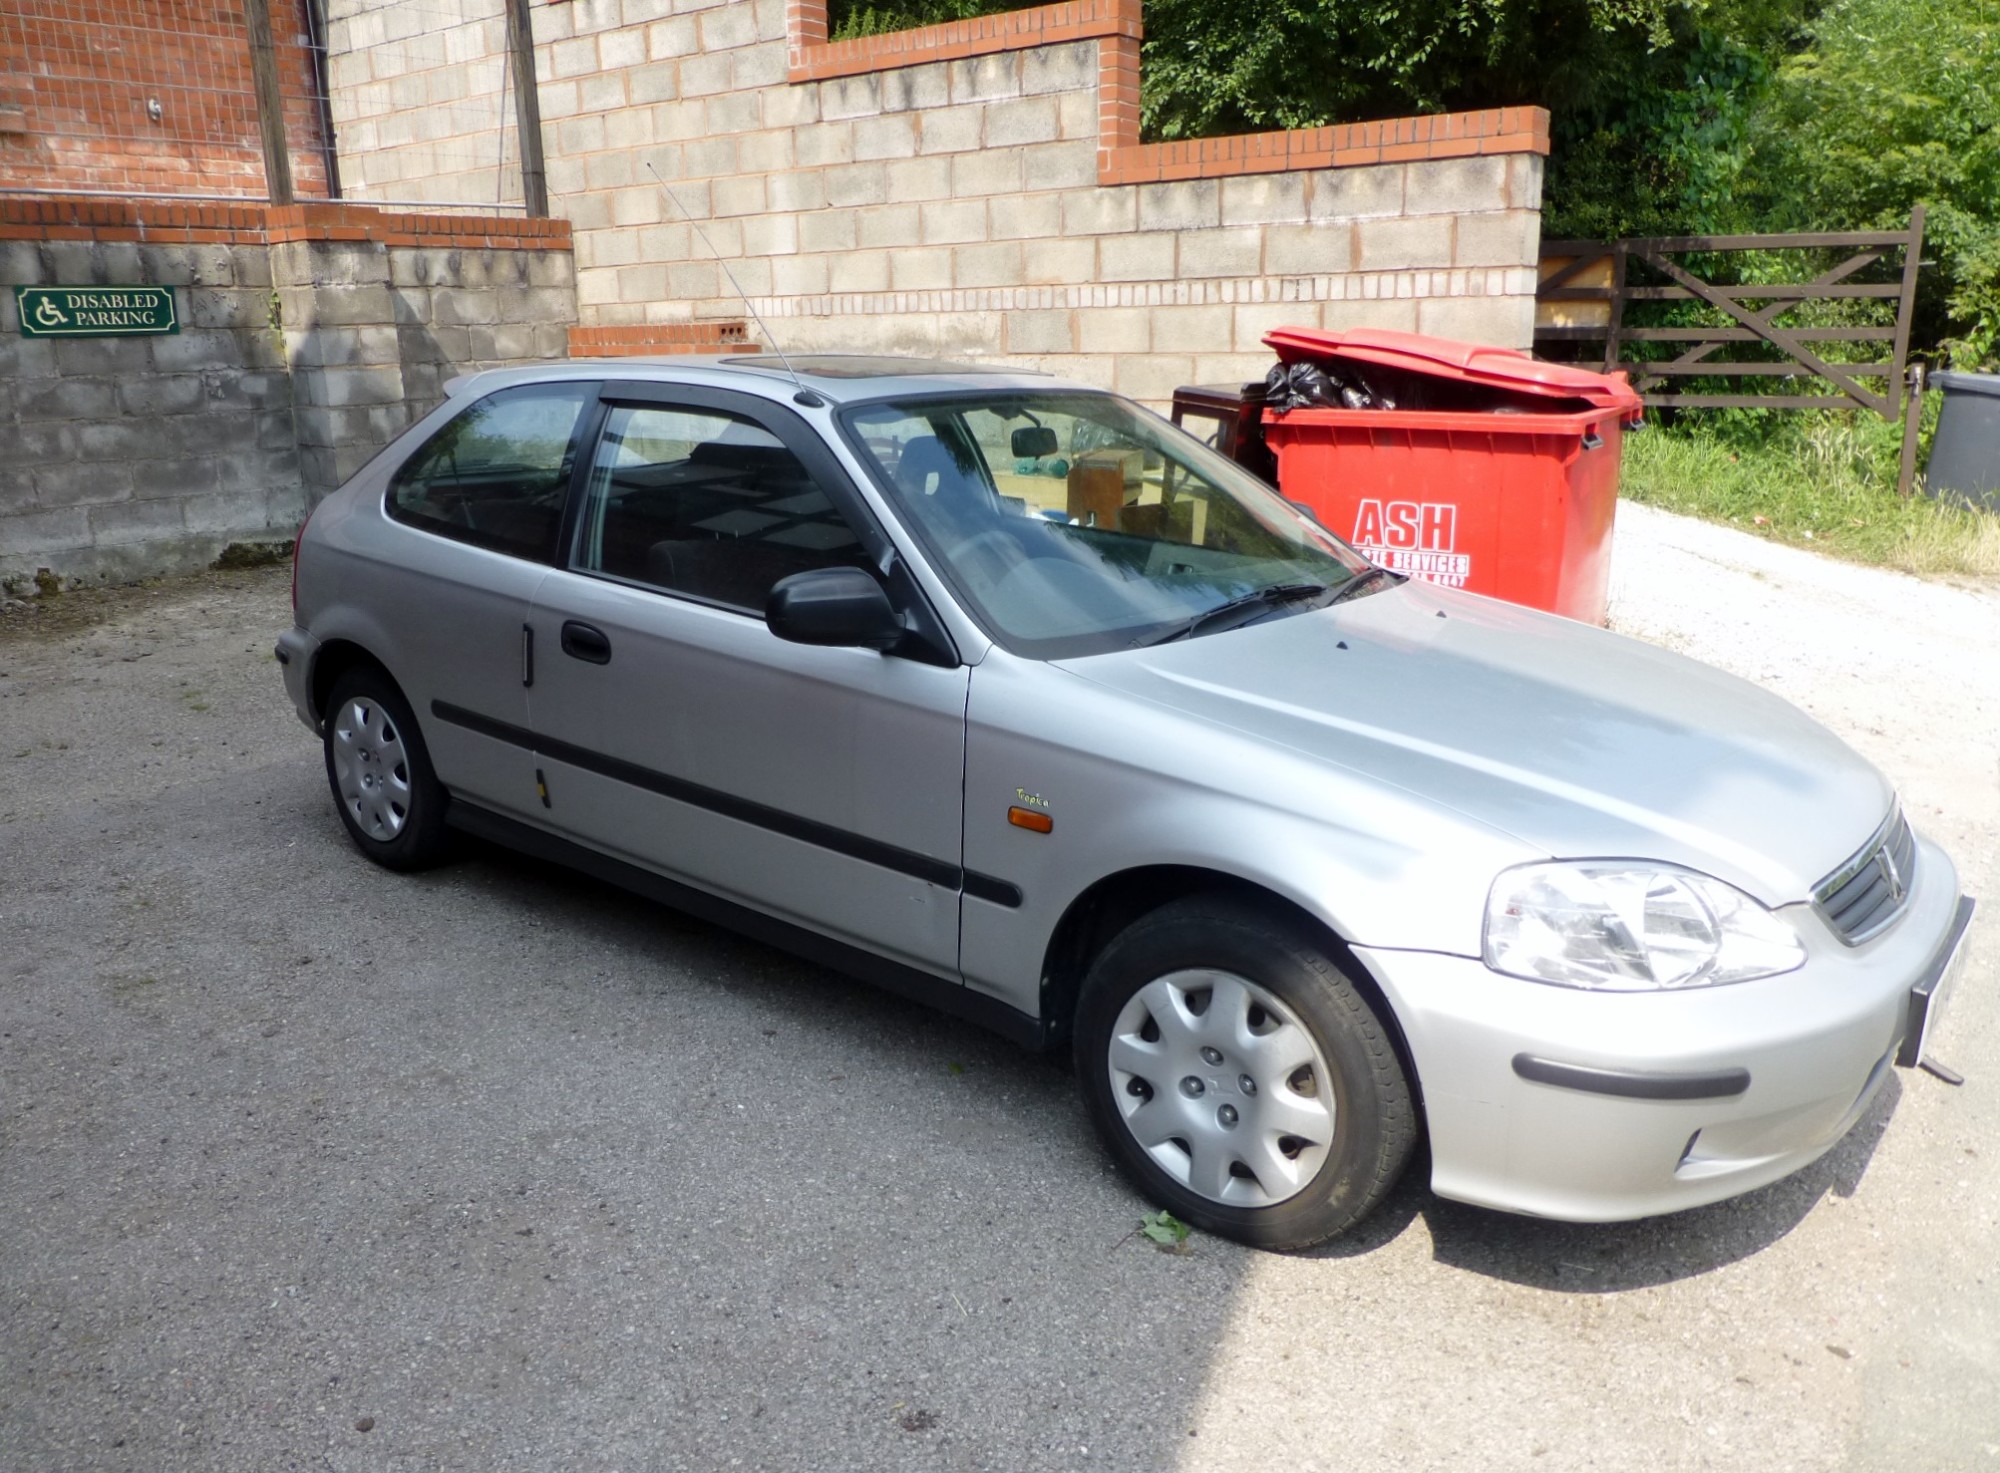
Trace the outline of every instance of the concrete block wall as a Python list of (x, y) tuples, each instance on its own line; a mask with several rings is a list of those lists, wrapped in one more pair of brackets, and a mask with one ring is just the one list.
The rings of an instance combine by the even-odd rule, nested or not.
[(327, 0), (328, 78), (343, 191), (350, 198), (483, 206), (521, 201), (521, 179), (513, 100), (506, 96), (505, 0), (423, 0), (419, 3), (385, 3), (381, 0)]
[[(1157, 404), (1178, 384), (1259, 375), (1271, 358), (1258, 339), (1274, 325), (1380, 326), (1526, 346), (1531, 339), (1546, 113), (1509, 109), (1161, 145), (1138, 142), (1139, 0), (1080, 0), (859, 41), (828, 43), (821, 0), (569, 0), (534, 10), (551, 207), (575, 227), (579, 313), (587, 328), (740, 318), (744, 308), (680, 210), (693, 214), (784, 347), (996, 357), (1112, 386)], [(389, 74), (394, 58), (369, 57), (378, 137), (404, 128), (395, 188), (419, 198), (458, 187), (450, 171), (424, 174), (423, 151), (451, 144), (454, 113), (427, 124), (430, 72)], [(336, 95), (336, 126), (346, 139), (350, 120)], [(673, 188), (679, 207), (655, 184), (649, 165)], [(473, 8), (490, 0), (424, 0)]]
[(465, 250), (364, 241), (313, 239), (280, 242), (270, 249), (286, 352), (298, 392), (293, 410), (303, 485), (313, 501), (342, 483), (384, 444), (443, 400), (447, 381), (466, 372), (568, 357), (568, 331), (576, 320), (573, 267), (568, 250)]
[[(308, 507), (442, 398), (445, 379), (470, 370), (566, 356), (576, 313), (568, 234), (561, 222), (394, 215), (355, 206), (227, 207), (17, 198), (0, 202), (0, 446), (0, 590), (32, 593), (39, 571), (61, 581), (117, 581), (206, 565), (228, 544), (289, 541)], [(173, 285), (183, 331), (168, 336), (61, 340), (22, 337), (11, 285)]]
[(293, 384), (273, 318), (269, 260), (263, 243), (155, 244), (132, 241), (46, 241), (0, 240), (0, 286), (147, 284), (175, 285), (183, 327), (178, 335), (140, 338), (36, 339), (20, 336), (14, 293), (0, 290), (0, 437), (10, 448), (0, 459), (0, 585), (12, 592), (32, 592), (35, 572), (45, 568), (63, 579), (124, 581), (168, 568), (205, 564), (231, 541), (284, 540), (297, 527), (306, 505), (293, 429)]

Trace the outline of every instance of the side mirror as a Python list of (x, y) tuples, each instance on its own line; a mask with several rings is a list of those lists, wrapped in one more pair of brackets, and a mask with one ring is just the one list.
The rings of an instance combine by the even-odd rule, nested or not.
[(766, 608), (766, 624), (778, 638), (807, 645), (888, 649), (903, 639), (905, 630), (881, 584), (865, 570), (848, 567), (832, 567), (793, 574), (779, 581), (772, 589)]
[(1058, 439), (1054, 429), (1044, 426), (1030, 426), (1013, 429), (1011, 436), (1011, 454), (1018, 459), (1035, 459), (1055, 454), (1058, 449)]

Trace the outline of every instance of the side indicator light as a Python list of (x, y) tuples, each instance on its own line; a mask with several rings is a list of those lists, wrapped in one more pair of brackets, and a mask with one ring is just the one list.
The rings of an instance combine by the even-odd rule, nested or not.
[(1049, 814), (1033, 809), (1020, 806), (1011, 806), (1008, 811), (1008, 821), (1013, 825), (1033, 832), (1045, 834), (1052, 832), (1053, 820)]

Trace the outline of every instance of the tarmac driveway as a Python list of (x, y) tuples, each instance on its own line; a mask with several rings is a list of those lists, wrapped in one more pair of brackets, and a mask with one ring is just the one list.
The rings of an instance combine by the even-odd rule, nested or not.
[[(1815, 1168), (1745, 1199), (1664, 1220), (1594, 1229), (1538, 1223), (1437, 1201), (1416, 1173), (1360, 1237), (1299, 1258), (1257, 1254), (1205, 1237), (1177, 1257), (1130, 1236), (1144, 1204), (1108, 1170), (1061, 1070), (951, 1022), (725, 933), (492, 850), (417, 879), (386, 876), (351, 851), (330, 808), (314, 742), (286, 708), (269, 644), (288, 617), (283, 569), (65, 599), (63, 610), (0, 618), (0, 1466), (10, 1469), (773, 1469), (2000, 1469), (2000, 901), (1990, 900), (1938, 1051), (1969, 1076), (1963, 1089), (1902, 1073), (1858, 1129)], [(1914, 816), (1955, 853), (1974, 894), (2000, 894), (2000, 594), (1853, 568), (1627, 505), (1621, 509), (1613, 624), (1760, 679), (1832, 724), (1895, 777)]]

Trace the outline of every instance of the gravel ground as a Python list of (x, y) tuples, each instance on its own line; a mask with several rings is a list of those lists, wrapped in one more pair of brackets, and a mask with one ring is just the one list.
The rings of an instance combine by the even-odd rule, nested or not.
[[(9, 1469), (828, 1469), (1979, 1469), (2000, 1468), (2000, 1017), (1991, 914), (1937, 1049), (1968, 1083), (1902, 1073), (1850, 1138), (1798, 1177), (1729, 1204), (1634, 1225), (1571, 1228), (1441, 1203), (1412, 1179), (1358, 1238), (1305, 1257), (1260, 1256), (1205, 1237), (1176, 1257), (1128, 1236), (1144, 1206), (1107, 1169), (1060, 1072), (977, 1033), (744, 941), (491, 850), (414, 880), (375, 872), (347, 846), (328, 804), (313, 741), (286, 709), (268, 646), (286, 618), (283, 569), (86, 596), (0, 618), (0, 1466)], [(2000, 895), (2000, 591), (1863, 570), (1629, 505), (1621, 508), (1613, 624), (1763, 681), (1834, 726), (1893, 775), (1918, 821), (1954, 851), (1974, 894)]]

